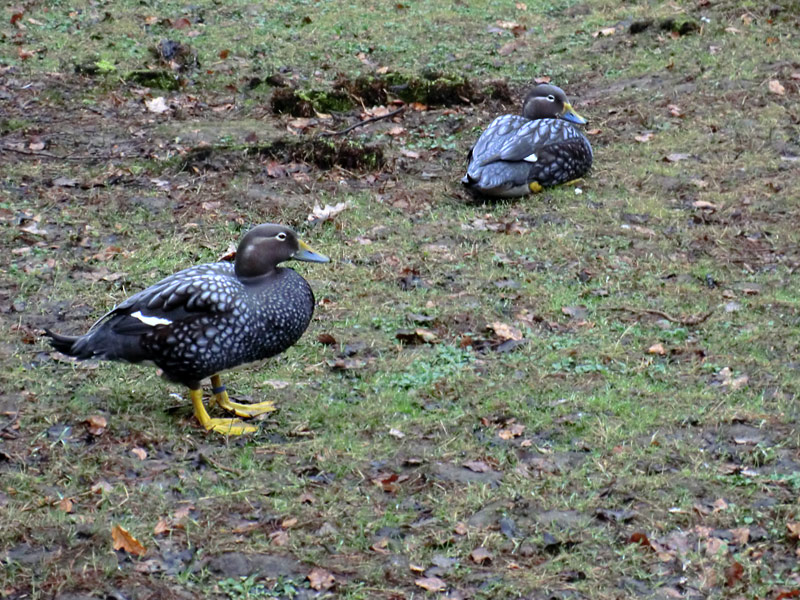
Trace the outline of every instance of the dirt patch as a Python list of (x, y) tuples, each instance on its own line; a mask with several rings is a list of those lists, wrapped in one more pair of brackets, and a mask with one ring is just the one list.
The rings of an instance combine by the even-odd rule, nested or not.
[(274, 91), (270, 102), (272, 111), (277, 114), (287, 113), (297, 117), (313, 117), (314, 113), (343, 112), (359, 106), (369, 106), (382, 105), (394, 99), (423, 104), (430, 107), (443, 107), (479, 103), (489, 98), (509, 102), (513, 99), (507, 83), (501, 79), (480, 83), (460, 75), (429, 72), (421, 76), (392, 73), (381, 75), (360, 76), (353, 79), (340, 76), (333, 85), (332, 90), (306, 90), (286, 88), (279, 88)]
[(267, 156), (283, 162), (299, 161), (313, 164), (322, 169), (329, 169), (335, 165), (351, 170), (377, 170), (385, 164), (384, 151), (380, 144), (366, 144), (352, 140), (336, 140), (317, 137), (316, 138), (280, 139), (268, 143), (245, 147), (217, 146), (205, 146), (191, 149), (184, 158), (181, 169), (196, 169), (202, 171), (219, 171), (229, 169), (231, 165), (240, 161), (243, 153), (247, 156)]

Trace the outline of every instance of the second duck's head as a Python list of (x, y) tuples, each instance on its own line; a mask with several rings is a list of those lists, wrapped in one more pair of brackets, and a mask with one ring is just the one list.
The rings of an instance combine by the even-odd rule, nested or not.
[(243, 278), (258, 277), (272, 272), (278, 264), (291, 259), (312, 262), (329, 262), (328, 258), (312, 250), (308, 245), (298, 238), (295, 232), (290, 228), (275, 224), (262, 224), (251, 229), (242, 239), (237, 249), (235, 261), (235, 272), (238, 277)]
[(566, 95), (562, 89), (556, 86), (545, 84), (540, 84), (533, 88), (526, 97), (523, 104), (522, 115), (528, 119), (559, 118), (578, 124), (585, 124), (586, 120), (575, 111), (569, 102)]

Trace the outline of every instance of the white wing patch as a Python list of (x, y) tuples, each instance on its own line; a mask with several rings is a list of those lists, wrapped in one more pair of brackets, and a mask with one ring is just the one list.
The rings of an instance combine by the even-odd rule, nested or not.
[(168, 325), (173, 322), (167, 319), (151, 316), (146, 316), (140, 311), (136, 311), (129, 316), (136, 318), (146, 325), (154, 327), (158, 325)]
[(534, 153), (531, 154), (523, 158), (523, 161), (532, 163), (538, 161), (538, 156)]

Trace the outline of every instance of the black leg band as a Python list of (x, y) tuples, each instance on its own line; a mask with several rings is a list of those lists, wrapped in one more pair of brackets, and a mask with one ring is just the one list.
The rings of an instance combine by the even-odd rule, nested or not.
[(214, 395), (218, 395), (226, 391), (226, 387), (223, 383), (221, 386), (212, 388), (212, 392)]

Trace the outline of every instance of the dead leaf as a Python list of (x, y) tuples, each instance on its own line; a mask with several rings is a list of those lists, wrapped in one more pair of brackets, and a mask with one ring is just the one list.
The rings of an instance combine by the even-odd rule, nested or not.
[(473, 550), (470, 554), (470, 559), (477, 564), (482, 564), (491, 562), (492, 558), (491, 554), (486, 548), (482, 547), (478, 547)]
[(526, 42), (520, 38), (516, 38), (513, 40), (508, 42), (502, 46), (498, 50), (498, 54), (501, 56), (507, 56), (517, 50), (525, 46)]
[(768, 84), (768, 88), (771, 93), (782, 96), (785, 95), (785, 87), (777, 80), (770, 80)]
[(726, 510), (729, 506), (727, 502), (722, 498), (720, 498), (714, 501), (713, 506), (712, 514)]
[(666, 351), (662, 343), (656, 343), (648, 348), (647, 353), (652, 354), (656, 354), (662, 356), (666, 355)]
[(322, 223), (326, 221), (331, 220), (346, 209), (351, 206), (351, 201), (345, 201), (332, 206), (327, 204), (323, 208), (316, 204), (312, 210), (312, 213), (308, 215), (307, 220), (312, 223)]
[(272, 545), (280, 547), (286, 545), (289, 541), (289, 537), (288, 533), (284, 530), (279, 530), (273, 532), (269, 534), (270, 541)]
[(462, 466), (474, 472), (481, 473), (487, 472), (491, 470), (488, 464), (483, 461), (466, 461)]
[(396, 438), (397, 439), (403, 439), (406, 435), (399, 430), (395, 428), (390, 428), (389, 433), (389, 435)]
[(58, 502), (58, 509), (66, 513), (70, 513), (73, 512), (73, 501), (69, 498), (64, 498)]
[(458, 522), (454, 527), (453, 531), (458, 535), (465, 535), (469, 532), (468, 531), (467, 525), (463, 522)]
[(415, 585), (429, 591), (436, 592), (444, 591), (447, 587), (445, 582), (441, 579), (437, 577), (428, 577), (426, 578), (420, 578), (415, 580)]
[(498, 432), (498, 436), (502, 439), (507, 440), (519, 437), (524, 433), (525, 427), (524, 425), (517, 423), (513, 423), (509, 428), (503, 429)]
[(397, 340), (405, 344), (414, 345), (425, 343), (426, 344), (434, 344), (438, 342), (438, 337), (434, 332), (426, 328), (419, 327), (414, 329), (402, 329), (397, 331), (395, 336)]
[(153, 531), (154, 535), (161, 535), (169, 532), (172, 528), (169, 521), (165, 517), (161, 517), (155, 526)]
[(734, 561), (730, 566), (726, 568), (725, 572), (726, 580), (727, 585), (730, 587), (736, 584), (742, 577), (744, 573), (744, 567), (738, 562)]
[(131, 451), (139, 460), (144, 460), (146, 459), (148, 455), (146, 451), (142, 448), (138, 447), (134, 447)]
[(750, 530), (747, 526), (730, 530), (733, 535), (733, 539), (736, 545), (741, 546), (745, 545), (748, 543), (750, 535)]
[(550, 83), (552, 79), (548, 76), (541, 76), (539, 77), (534, 77), (534, 82), (537, 84), (543, 84)]
[(683, 113), (679, 106), (678, 106), (674, 104), (668, 104), (667, 107), (671, 115), (675, 117), (682, 117)]
[(790, 539), (800, 540), (800, 522), (789, 522), (785, 525), (787, 525), (788, 534)]
[(705, 548), (705, 552), (706, 556), (711, 557), (715, 557), (727, 554), (727, 542), (719, 538), (712, 537), (707, 540)]
[(701, 200), (697, 200), (692, 203), (692, 207), (702, 209), (707, 209), (712, 211), (717, 210), (718, 206), (710, 202)]
[(187, 517), (194, 508), (194, 504), (188, 503), (179, 507), (175, 512), (173, 516), (173, 521), (179, 521)]
[(182, 17), (172, 21), (173, 28), (181, 30), (191, 26), (191, 23), (187, 17)]
[(87, 418), (84, 422), (87, 426), (89, 433), (94, 436), (99, 436), (103, 434), (107, 426), (107, 420), (101, 415), (94, 415)]
[(111, 532), (114, 550), (123, 550), (128, 553), (137, 556), (143, 556), (146, 552), (145, 547), (124, 528), (119, 525), (113, 525)]
[(385, 555), (389, 554), (389, 550), (387, 550), (388, 543), (388, 539), (382, 536), (379, 540), (372, 544), (371, 549), (376, 552), (380, 554)]
[(616, 31), (616, 27), (607, 27), (593, 32), (591, 35), (594, 38), (612, 36)]
[(690, 159), (691, 155), (687, 153), (671, 153), (664, 157), (664, 162), (677, 162)]
[(410, 150), (403, 148), (405, 149), (401, 149), (401, 153), (404, 157), (414, 159), (419, 159), (421, 155), (419, 154), (421, 153), (414, 151)]
[(94, 494), (100, 494), (104, 493), (109, 492), (114, 488), (110, 483), (105, 480), (100, 480), (92, 485), (89, 490)]
[(143, 100), (148, 111), (156, 114), (160, 114), (166, 112), (170, 110), (168, 106), (164, 97), (158, 97), (154, 98), (148, 99)]
[(311, 588), (318, 591), (331, 589), (335, 583), (335, 577), (328, 571), (318, 567), (316, 567), (307, 575)]
[(309, 492), (305, 492), (299, 496), (298, 501), (302, 504), (313, 504), (316, 500), (315, 496)]
[(503, 340), (513, 340), (517, 341), (522, 340), (524, 336), (519, 328), (498, 321), (491, 323), (488, 327), (493, 330), (498, 337)]
[(651, 132), (647, 132), (645, 133), (640, 135), (634, 136), (634, 139), (638, 142), (642, 143), (646, 143), (652, 140), (654, 136), (655, 135)]

